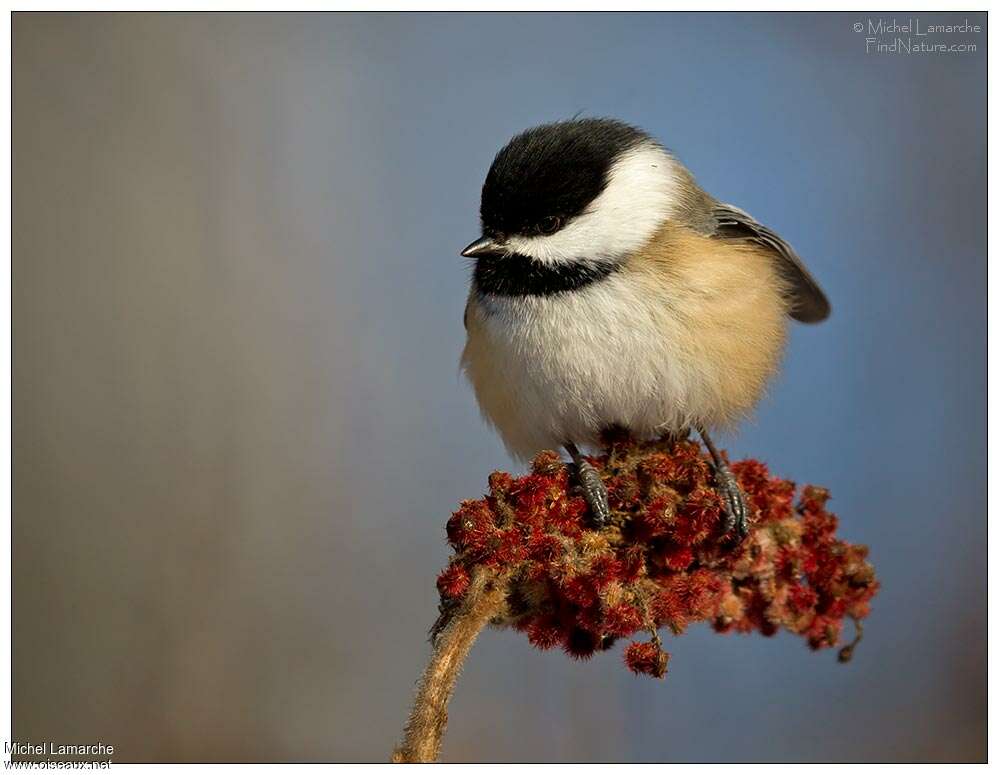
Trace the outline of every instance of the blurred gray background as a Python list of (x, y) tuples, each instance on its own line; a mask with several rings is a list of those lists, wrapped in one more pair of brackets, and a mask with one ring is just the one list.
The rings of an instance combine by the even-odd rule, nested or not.
[[(952, 36), (978, 45), (974, 54), (866, 55), (860, 13), (791, 15), (15, 15), (13, 20), (14, 726), (16, 739), (113, 743), (117, 760), (386, 760), (403, 724), (436, 611), (435, 575), (447, 560), (442, 524), (461, 499), (481, 494), (487, 473), (512, 464), (483, 422), (457, 368), (468, 268), (456, 252), (476, 235), (479, 187), (494, 153), (515, 131), (576, 113), (617, 116), (645, 127), (676, 151), (710, 192), (747, 209), (790, 239), (826, 287), (835, 309), (827, 325), (795, 328), (784, 371), (751, 423), (725, 442), (735, 456), (757, 455), (784, 477), (830, 486), (845, 539), (869, 544), (883, 586), (856, 658), (848, 667), (788, 636), (718, 636), (702, 625), (667, 643), (672, 669), (664, 683), (628, 674), (617, 649), (583, 664), (535, 650), (517, 633), (489, 631), (477, 642), (457, 689), (443, 753), (445, 761), (983, 760), (986, 748), (986, 34)], [(963, 15), (923, 14), (922, 25), (956, 23)]]

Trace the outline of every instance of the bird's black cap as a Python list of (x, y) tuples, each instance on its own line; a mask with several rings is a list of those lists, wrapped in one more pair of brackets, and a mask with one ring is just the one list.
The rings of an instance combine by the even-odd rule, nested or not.
[(531, 235), (545, 233), (553, 226), (558, 227), (581, 212), (604, 190), (611, 165), (620, 154), (650, 138), (644, 132), (620, 121), (602, 118), (585, 118), (558, 122), (534, 127), (514, 137), (496, 156), (483, 185), (480, 212), (484, 234), (488, 236)]

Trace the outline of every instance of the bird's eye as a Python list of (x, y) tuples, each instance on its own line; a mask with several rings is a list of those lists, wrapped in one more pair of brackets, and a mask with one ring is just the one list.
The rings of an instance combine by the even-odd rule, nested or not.
[(538, 224), (538, 231), (542, 234), (549, 235), (555, 233), (561, 227), (562, 223), (561, 219), (557, 216), (547, 216)]

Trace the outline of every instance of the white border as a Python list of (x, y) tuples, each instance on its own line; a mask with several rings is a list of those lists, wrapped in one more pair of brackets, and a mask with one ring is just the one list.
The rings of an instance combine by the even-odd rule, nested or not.
[[(2, 482), (6, 521), (3, 537), (4, 552), (10, 569), (11, 541), (11, 370), (11, 188), (8, 184), (4, 239), (6, 267), (2, 280), (4, 287), (2, 297), (7, 308), (3, 321), (2, 345), (8, 376), (4, 388), (7, 410), (3, 424), (7, 459)], [(332, 4), (310, 0), (299, 1), (295, 6), (295, 11), (403, 11), (426, 10), (449, 11), (539, 11), (537, 2), (523, 0), (508, 3), (503, 7), (483, 2), (425, 4), (389, 0), (376, 5), (357, 1)], [(118, 0), (102, 6), (101, 11), (252, 11), (275, 10), (272, 5), (253, 0), (218, 2), (210, 5), (196, 2), (181, 2), (169, 8), (160, 3), (124, 2)], [(756, 9), (750, 3), (713, 0), (701, 0), (696, 11), (853, 11), (864, 15), (855, 4), (840, 3), (833, 7), (803, 9), (801, 3), (782, 0)], [(11, 53), (11, 11), (94, 11), (92, 4), (73, 0), (21, 2), (8, 8), (3, 41)], [(893, 2), (879, 4), (878, 14), (897, 12), (977, 12), (990, 10), (991, 6), (971, 8), (965, 3), (942, 3), (918, 0), (905, 4)], [(1, 639), (3, 664), (11, 666), (11, 577), (3, 573), (2, 604), (3, 636)], [(545, 771), (569, 775), (581, 771), (618, 772), (661, 765), (571, 765), (545, 765)], [(1, 732), (6, 740), (11, 740), (11, 674), (4, 669)], [(995, 641), (995, 566), (990, 561), (988, 578), (989, 602), (989, 665), (993, 664), (993, 645)], [(548, 11), (605, 10), (597, 2), (570, 3), (558, 0), (551, 0), (543, 6)], [(643, 11), (688, 10), (681, 6), (665, 6), (660, 2), (633, 1), (611, 11)], [(994, 156), (989, 157), (988, 224), (998, 223), (994, 192)], [(776, 771), (799, 771), (799, 765), (739, 765), (742, 771), (770, 775)], [(492, 772), (520, 770), (529, 765), (450, 765), (451, 773), (487, 768)], [(171, 770), (178, 765), (113, 765), (114, 769), (142, 772)], [(341, 770), (363, 769), (369, 771), (395, 765), (312, 765)], [(670, 773), (704, 772), (704, 765), (668, 765)], [(988, 356), (991, 364), (995, 339), (995, 320), (990, 316), (988, 323)], [(10, 133), (10, 114), (4, 128), (8, 150), (5, 161), (8, 182), (11, 170)], [(6, 59), (3, 86), (10, 107), (11, 59)], [(256, 768), (275, 765), (232, 765), (212, 765), (214, 771), (241, 771), (248, 766)], [(989, 715), (989, 761), (994, 760), (994, 715)], [(844, 765), (812, 765), (809, 771), (841, 773)], [(997, 499), (990, 498), (988, 513), (989, 525), (997, 525)], [(995, 418), (990, 410), (988, 420), (989, 451), (996, 436)], [(989, 531), (988, 545), (990, 560), (993, 556), (998, 528)], [(990, 484), (997, 481), (994, 458), (990, 453), (988, 467)], [(989, 81), (996, 84), (996, 56), (989, 60)], [(935, 772), (955, 770), (958, 765), (935, 765), (927, 768)], [(990, 104), (989, 117), (989, 147), (996, 124)], [(994, 275), (990, 273), (988, 279), (988, 299), (992, 307)], [(993, 696), (995, 673), (993, 669), (989, 674), (989, 697)], [(993, 240), (989, 234), (989, 265), (993, 263)], [(385, 740), (386, 758), (394, 741)], [(992, 389), (990, 368), (989, 405), (991, 410)], [(991, 49), (992, 37), (990, 29), (988, 38)], [(880, 765), (884, 768), (905, 765)]]
[(857, 10), (858, 4), (842, 2), (831, 7), (804, 7), (803, 3), (790, 0), (772, 0), (761, 7), (749, 3), (730, 0), (704, 0), (693, 7), (689, 4), (655, 2), (651, 0), (633, 0), (616, 8), (593, 0), (572, 2), (565, 0), (549, 0), (541, 4), (527, 0), (515, 0), (502, 4), (477, 0), (420, 3), (413, 0), (382, 0), (378, 2), (364, 2), (360, 0), (344, 0), (334, 3), (317, 0), (301, 0), (283, 9), (259, 0), (222, 0), (211, 4), (187, 0), (170, 5), (160, 3), (113, 0), (96, 9), (92, 3), (76, 0), (29, 0), (9, 6), (11, 11), (87, 11), (250, 12), (395, 12), (399, 11), (502, 12), (601, 12), (614, 13), (634, 11), (695, 13), (709, 11), (748, 12), (854, 12), (860, 15), (911, 12), (936, 13), (976, 13), (989, 10), (992, 4), (981, 4), (919, 0), (905, 4), (890, 1), (872, 10)]

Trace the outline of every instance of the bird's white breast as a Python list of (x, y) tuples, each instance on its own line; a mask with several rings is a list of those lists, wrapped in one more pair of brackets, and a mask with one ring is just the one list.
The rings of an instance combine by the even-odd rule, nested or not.
[(708, 411), (698, 401), (710, 398), (710, 382), (717, 377), (714, 363), (698, 361), (688, 345), (689, 331), (679, 308), (674, 308), (665, 292), (660, 297), (650, 295), (633, 273), (621, 271), (579, 290), (548, 296), (473, 296), (469, 306), (469, 337), (462, 360), (485, 417), (496, 426), (511, 453), (524, 459), (545, 448), (556, 448), (567, 441), (594, 445), (603, 429), (613, 425), (622, 426), (641, 436), (689, 427)]

